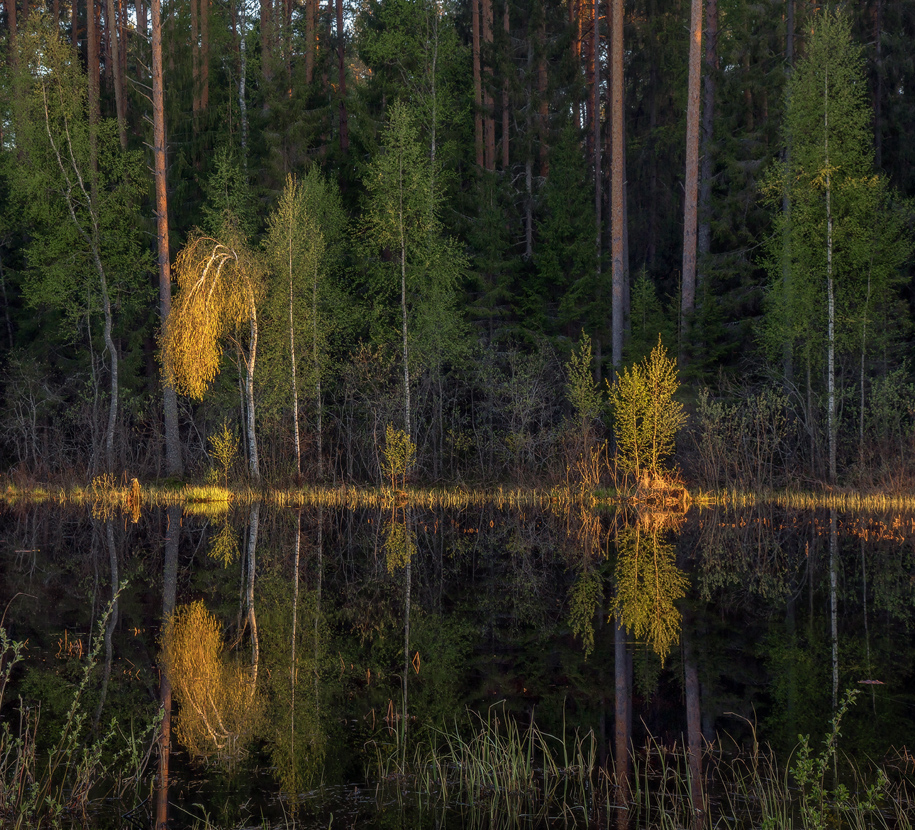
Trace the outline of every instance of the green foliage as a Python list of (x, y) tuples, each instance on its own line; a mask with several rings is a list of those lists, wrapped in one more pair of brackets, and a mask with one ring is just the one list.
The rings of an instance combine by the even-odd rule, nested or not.
[(387, 573), (392, 574), (397, 570), (408, 566), (416, 551), (416, 534), (409, 525), (406, 516), (399, 520), (394, 516), (385, 526), (386, 535), (384, 545), (385, 558)]
[[(827, 331), (827, 182), (833, 220), (831, 266), (835, 287), (835, 339), (837, 352), (879, 349), (896, 327), (891, 303), (900, 278), (899, 269), (911, 254), (912, 244), (906, 229), (906, 213), (897, 204), (885, 178), (874, 173), (871, 131), (871, 111), (864, 79), (861, 48), (852, 42), (850, 20), (842, 12), (824, 11), (817, 15), (808, 49), (790, 79), (783, 143), (790, 148), (789, 163), (772, 169), (764, 185), (763, 195), (775, 214), (775, 232), (768, 241), (766, 265), (771, 278), (762, 338), (771, 356), (782, 357), (786, 348), (815, 367), (824, 362)], [(790, 210), (782, 210), (783, 195), (787, 195)]]
[(224, 419), (219, 430), (210, 436), (211, 455), (215, 458), (222, 470), (224, 486), (228, 486), (228, 478), (229, 472), (234, 466), (238, 458), (239, 448), (239, 441), (236, 431), (229, 425), (228, 420)]
[(146, 188), (142, 154), (120, 150), (116, 120), (104, 119), (91, 125), (88, 110), (86, 77), (69, 43), (65, 42), (47, 14), (36, 12), (18, 34), (19, 84), (23, 94), (17, 99), (16, 119), (23, 155), (15, 169), (17, 191), (31, 230), (27, 250), (28, 272), (23, 290), (31, 306), (47, 305), (61, 309), (73, 334), (86, 314), (96, 318), (103, 310), (106, 293), (112, 306), (123, 311), (135, 311), (152, 296), (146, 276), (152, 263), (140, 234), (142, 222), (137, 208)]
[(617, 462), (624, 474), (633, 476), (638, 481), (663, 481), (667, 469), (664, 464), (674, 450), (676, 433), (686, 420), (682, 405), (673, 398), (679, 386), (675, 361), (667, 357), (666, 348), (659, 342), (649, 357), (619, 374), (613, 386), (608, 382), (610, 403), (614, 418), (614, 430), (617, 446)]
[(578, 419), (581, 421), (583, 429), (599, 416), (603, 402), (600, 388), (593, 378), (593, 364), (591, 339), (583, 333), (577, 348), (572, 353), (566, 366), (567, 378), (566, 393)]
[[(418, 138), (415, 115), (407, 105), (397, 101), (391, 108), (389, 119), (381, 138), (382, 148), (372, 161), (364, 181), (368, 198), (364, 216), (365, 228), (372, 251), (373, 326), (375, 339), (383, 343), (399, 343), (402, 335), (402, 315), (406, 311), (409, 352), (421, 363), (434, 365), (459, 353), (464, 332), (456, 301), (456, 287), (466, 268), (466, 258), (457, 243), (445, 234), (440, 220), (441, 192), (437, 168), (426, 156)], [(402, 298), (402, 276), (405, 280), (406, 296)]]
[(407, 433), (388, 424), (386, 428), (385, 443), (383, 450), (384, 461), (383, 466), (384, 473), (391, 481), (392, 488), (396, 486), (397, 479), (400, 478), (401, 486), (404, 486), (406, 477), (416, 460), (416, 446)]
[(613, 613), (634, 636), (645, 639), (663, 661), (672, 646), (679, 638), (681, 615), (675, 604), (685, 596), (689, 578), (676, 566), (674, 545), (662, 538), (660, 528), (650, 523), (643, 527), (642, 523), (623, 529), (617, 540), (616, 593), (613, 602)]
[[(837, 783), (832, 791), (826, 790), (826, 776), (830, 765), (834, 763), (837, 751), (837, 744), (842, 720), (860, 692), (856, 689), (849, 689), (843, 697), (832, 720), (830, 731), (824, 740), (824, 747), (819, 754), (813, 756), (809, 735), (798, 736), (800, 743), (794, 765), (790, 770), (802, 792), (801, 811), (804, 827), (810, 830), (823, 830), (830, 825), (829, 814), (830, 808), (844, 810), (852, 806), (852, 799), (844, 784)], [(863, 798), (858, 797), (854, 805), (858, 811), (875, 811), (888, 783), (885, 772), (880, 768), (877, 782), (867, 788)]]
[(584, 568), (577, 576), (569, 592), (569, 624), (572, 634), (581, 639), (584, 655), (586, 660), (594, 648), (594, 619), (597, 608), (603, 594), (602, 579), (600, 571), (592, 568)]
[(649, 356), (652, 350), (659, 341), (670, 349), (676, 344), (676, 331), (670, 315), (666, 314), (657, 294), (656, 288), (646, 269), (642, 268), (638, 272), (631, 287), (630, 300), (630, 335), (624, 347), (624, 354), (627, 362), (640, 362)]

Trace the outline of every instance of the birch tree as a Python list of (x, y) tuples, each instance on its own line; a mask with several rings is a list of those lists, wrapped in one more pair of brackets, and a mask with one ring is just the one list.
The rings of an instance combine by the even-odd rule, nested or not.
[(93, 118), (85, 79), (76, 54), (46, 13), (35, 12), (18, 35), (18, 66), (24, 95), (20, 119), (22, 160), (17, 170), (31, 227), (31, 240), (27, 254), (29, 271), (25, 286), (26, 297), (32, 305), (48, 305), (63, 309), (75, 331), (86, 321), (91, 338), (92, 321), (101, 313), (103, 344), (108, 357), (109, 394), (104, 446), (104, 467), (112, 472), (115, 465), (115, 432), (118, 419), (119, 387), (119, 355), (115, 335), (115, 313), (141, 303), (147, 294), (142, 286), (145, 256), (136, 229), (141, 225), (135, 208), (144, 184), (140, 156), (120, 150), (117, 121)]
[[(772, 278), (763, 337), (773, 354), (794, 353), (807, 365), (809, 379), (822, 372), (826, 401), (827, 474), (830, 481), (836, 480), (840, 390), (837, 359), (866, 343), (868, 321), (873, 322), (874, 311), (891, 300), (895, 276), (911, 250), (900, 215), (892, 210), (887, 182), (874, 172), (869, 108), (861, 48), (852, 42), (850, 21), (840, 13), (822, 12), (815, 18), (807, 52), (790, 78), (783, 141), (792, 151), (767, 181), (766, 194), (776, 215), (776, 231), (770, 241), (768, 266)], [(781, 211), (783, 196), (787, 193), (791, 206), (790, 212)]]
[(224, 344), (234, 345), (245, 369), (245, 425), (250, 475), (255, 481), (260, 478), (255, 425), (254, 379), (258, 342), (258, 307), (264, 294), (265, 268), (262, 259), (252, 250), (228, 218), (220, 239), (201, 234), (192, 235), (176, 260), (175, 269), (178, 292), (165, 326), (161, 344), (166, 380), (178, 392), (200, 400), (219, 371)]

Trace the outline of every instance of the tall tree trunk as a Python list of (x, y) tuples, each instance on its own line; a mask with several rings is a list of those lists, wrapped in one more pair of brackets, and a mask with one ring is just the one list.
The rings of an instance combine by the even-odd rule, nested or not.
[(681, 336), (679, 350), (681, 362), (685, 356), (691, 318), (695, 308), (698, 175), (699, 126), (702, 20), (702, 0), (691, 0), (691, 14), (686, 135), (686, 154), (682, 275), (681, 282), (681, 309), (680, 326)]
[(876, 89), (874, 99), (874, 116), (875, 166), (878, 171), (882, 168), (883, 108), (883, 58), (882, 41), (884, 8), (883, 0), (877, 0), (874, 24), (875, 30), (874, 34), (876, 53), (875, 67), (876, 71)]
[(113, 75), (119, 138), (122, 150), (127, 150), (126, 100), (118, 34), (117, 20), (114, 0), (106, 0), (106, 20)]
[(546, 55), (546, 41), (545, 26), (541, 24), (538, 35), (538, 66), (537, 70), (538, 84), (538, 124), (537, 139), (539, 146), (539, 162), (540, 176), (545, 179), (549, 172), (548, 144), (549, 132), (549, 110)]
[(829, 165), (829, 127), (828, 118), (829, 96), (828, 71), (824, 80), (824, 105), (826, 209), (827, 230), (826, 245), (827, 304), (828, 325), (827, 348), (827, 416), (829, 478), (830, 484), (835, 484), (837, 476), (837, 433), (836, 410), (835, 369), (835, 304), (833, 270), (833, 219), (831, 201), (831, 173)]
[(313, 82), (314, 74), (315, 47), (316, 39), (316, 10), (317, 0), (305, 0), (305, 25), (306, 29), (305, 40), (305, 78), (306, 86), (310, 86)]
[(247, 151), (248, 123), (246, 97), (246, 75), (247, 67), (246, 44), (246, 13), (245, 0), (240, 0), (238, 4), (239, 38), (239, 65), (240, 69), (238, 94), (240, 117), (240, 139), (243, 173), (247, 174)]
[(612, 363), (615, 371), (621, 367), (622, 359), (624, 320), (624, 175), (623, 163), (625, 151), (623, 137), (623, 0), (610, 0), (612, 9), (611, 22), (611, 57), (610, 76), (612, 89), (611, 98), (611, 211), (612, 299)]
[(403, 158), (401, 153), (399, 168), (399, 203), (398, 207), (401, 271), (401, 299), (402, 321), (403, 368), (404, 384), (405, 430), (408, 437), (412, 438), (411, 423), (411, 409), (408, 349), (408, 329), (406, 279), (406, 243), (404, 221), (403, 193), (405, 172), (403, 168)]
[(339, 121), (340, 147), (342, 154), (347, 155), (349, 146), (348, 117), (346, 95), (345, 50), (345, 33), (343, 19), (343, 0), (336, 0), (336, 24), (337, 42), (338, 76)]
[[(509, 91), (508, 72), (503, 80), (502, 99), (502, 166), (504, 170), (508, 170), (510, 158), (509, 149)], [(504, 0), (503, 27), (506, 37), (506, 47), (509, 60), (511, 55), (509, 4), (508, 0)]]
[[(71, 46), (76, 53), (79, 49), (79, 7), (78, 0), (71, 0), (70, 9), (71, 37)], [(15, 0), (6, 0), (8, 8), (15, 3)], [(15, 23), (9, 33), (12, 38), (15, 34)]]
[(16, 0), (5, 0), (6, 13), (7, 19), (7, 26), (9, 34), (9, 53), (13, 55), (13, 48), (17, 35), (17, 17)]
[[(171, 285), (167, 195), (166, 137), (164, 113), (162, 47), (161, 0), (151, 0), (152, 48), (152, 82), (154, 138), (153, 147), (156, 210), (157, 256), (159, 279), (159, 305), (160, 317), (163, 325), (170, 312), (171, 304)], [(163, 385), (163, 402), (166, 452), (166, 471), (169, 476), (180, 476), (184, 473), (178, 424), (177, 394), (174, 388), (169, 385)]]
[[(483, 90), (484, 104), (484, 165), (487, 170), (493, 171), (495, 163), (495, 134), (493, 105), (494, 104), (490, 89), (492, 81), (492, 58), (489, 54), (484, 70), (487, 80)], [(493, 39), (493, 17), (492, 0), (482, 0), (482, 21), (483, 27), (482, 34), (483, 42), (489, 45), (490, 52)]]
[(313, 368), (316, 380), (315, 387), (316, 421), (318, 466), (317, 475), (319, 482), (323, 477), (324, 468), (323, 459), (323, 424), (322, 419), (323, 413), (322, 384), (320, 358), (318, 347), (318, 266), (316, 260), (313, 271), (312, 296), (312, 330)]
[[(160, 671), (160, 702), (162, 709), (162, 719), (159, 730), (158, 749), (159, 758), (155, 797), (155, 830), (167, 830), (168, 820), (168, 800), (171, 723), (171, 684), (165, 672)], [(164, 626), (174, 612), (176, 602), (177, 572), (182, 510), (181, 505), (173, 505), (167, 509), (167, 527), (164, 548), (162, 626)], [(153, 27), (155, 32), (158, 15), (157, 10), (153, 15)], [(158, 6), (161, 0), (152, 0), (154, 6)]]
[(190, 44), (192, 75), (192, 109), (194, 132), (199, 129), (198, 119), (200, 107), (199, 101), (200, 93), (200, 59), (199, 36), (199, 4), (203, 0), (190, 0)]
[(472, 46), (473, 74), (475, 109), (475, 140), (476, 164), (480, 167), (484, 167), (484, 150), (481, 66), (481, 36), (480, 31), (481, 25), (479, 4), (481, 0), (471, 0)]
[(199, 16), (201, 45), (200, 52), (200, 83), (199, 108), (201, 113), (205, 113), (208, 107), (209, 95), (209, 0), (200, 0), (200, 18)]
[(246, 381), (245, 385), (246, 399), (247, 440), (248, 447), (249, 469), (252, 479), (258, 483), (260, 479), (259, 462), (255, 426), (254, 383), (254, 374), (256, 361), (258, 340), (258, 325), (256, 308), (253, 296), (249, 288), (248, 300), (250, 327), (248, 355), (245, 359), (246, 373)]
[(135, 4), (137, 23), (137, 30), (139, 35), (144, 39), (148, 36), (148, 23), (147, 6), (145, 0), (135, 0)]
[(706, 260), (710, 251), (711, 235), (711, 198), (713, 163), (712, 158), (712, 147), (714, 124), (714, 107), (718, 65), (717, 44), (718, 13), (717, 8), (718, 0), (707, 0), (706, 13), (706, 33), (704, 63), (702, 119), (702, 143), (700, 181), (698, 201), (698, 236), (697, 287), (701, 292), (704, 282), (704, 273), (708, 266)]
[[(792, 289), (790, 236), (790, 197), (788, 187), (784, 186), (782, 197), (782, 211), (784, 218), (784, 229), (782, 241), (782, 290), (785, 297), (786, 307), (791, 307), (790, 296)], [(785, 72), (787, 81), (793, 69), (794, 58), (795, 0), (787, 0), (786, 24)], [(793, 345), (787, 338), (782, 347), (783, 372), (786, 382), (790, 385), (793, 379)], [(790, 134), (783, 151), (782, 160), (784, 169), (789, 170), (791, 165), (792, 145), (792, 138)], [(790, 96), (790, 91), (785, 94)]]
[(271, 81), (273, 76), (272, 67), (273, 26), (272, 13), (272, 0), (260, 0), (260, 30), (261, 52), (261, 69), (263, 78), (267, 81)]
[(597, 274), (601, 274), (602, 232), (602, 220), (601, 211), (602, 207), (601, 142), (600, 95), (600, 32), (599, 23), (600, 17), (599, 0), (593, 0), (593, 41), (592, 108), (594, 181), (595, 189), (595, 215), (596, 225), (595, 242), (596, 270)]
[[(288, 253), (288, 281), (289, 289), (288, 302), (289, 324), (290, 367), (293, 402), (293, 423), (296, 472), (298, 478), (301, 474), (301, 456), (299, 422), (299, 408), (296, 365), (295, 332), (294, 299), (293, 238), (293, 227), (288, 227), (287, 231)], [(292, 215), (290, 214), (290, 225), (292, 225)]]

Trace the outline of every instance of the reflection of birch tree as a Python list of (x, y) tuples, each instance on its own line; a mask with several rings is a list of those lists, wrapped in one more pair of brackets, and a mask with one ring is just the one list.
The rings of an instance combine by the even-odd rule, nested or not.
[(686, 575), (676, 566), (674, 545), (661, 537), (661, 529), (657, 522), (647, 521), (625, 528), (618, 537), (616, 576), (617, 588), (613, 611), (621, 623), (636, 637), (644, 637), (663, 660), (679, 636), (681, 615), (674, 603), (685, 595), (688, 582)]

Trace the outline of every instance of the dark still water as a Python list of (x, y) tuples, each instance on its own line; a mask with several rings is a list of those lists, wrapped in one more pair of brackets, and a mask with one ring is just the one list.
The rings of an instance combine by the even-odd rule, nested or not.
[[(863, 782), (877, 765), (896, 776), (882, 826), (906, 826), (898, 806), (915, 773), (915, 524), (910, 517), (800, 513), (766, 505), (749, 511), (693, 510), (686, 516), (562, 510), (313, 508), (284, 512), (258, 505), (201, 514), (177, 507), (132, 517), (27, 505), (0, 508), (0, 609), (9, 638), (26, 644), (3, 693), (2, 717), (12, 735), (28, 733), (39, 773), (64, 742), (90, 772), (51, 775), (64, 818), (106, 827), (150, 827), (167, 817), (169, 827), (585, 826), (632, 818), (632, 826), (658, 826), (658, 816), (633, 807), (686, 749), (697, 766), (677, 767), (700, 823), (754, 826), (759, 794), (735, 798), (714, 764), (754, 758), (755, 748), (768, 744), (785, 769), (802, 733), (819, 753), (835, 709), (849, 688), (860, 690), (841, 722), (838, 750), (858, 763)], [(8, 822), (17, 822), (9, 794), (16, 768), (4, 766)], [(102, 745), (96, 762), (81, 761), (95, 741)], [(500, 763), (506, 777), (481, 778)], [(509, 766), (534, 770), (511, 780)], [(168, 788), (157, 786), (167, 763)], [(704, 792), (690, 789), (701, 775)]]

